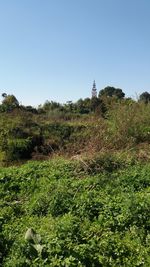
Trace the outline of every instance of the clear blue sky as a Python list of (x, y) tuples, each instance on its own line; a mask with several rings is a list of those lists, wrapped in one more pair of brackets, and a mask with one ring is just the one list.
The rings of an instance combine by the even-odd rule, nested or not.
[(0, 0), (0, 93), (14, 94), (22, 104), (36, 106), (48, 100), (63, 102), (70, 100), (75, 101), (81, 98), (90, 97), (92, 84), (95, 78), (98, 90), (103, 88), (108, 85), (122, 88), (128, 97), (146, 91), (150, 91), (150, 0)]

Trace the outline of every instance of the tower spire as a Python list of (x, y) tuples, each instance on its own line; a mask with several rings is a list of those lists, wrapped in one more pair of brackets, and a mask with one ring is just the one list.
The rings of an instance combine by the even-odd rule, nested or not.
[(93, 83), (92, 92), (92, 98), (95, 97), (97, 97), (97, 92), (96, 83), (94, 79)]

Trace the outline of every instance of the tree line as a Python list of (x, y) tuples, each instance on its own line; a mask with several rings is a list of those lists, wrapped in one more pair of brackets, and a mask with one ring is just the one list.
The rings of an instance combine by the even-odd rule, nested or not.
[[(64, 104), (61, 104), (57, 102), (53, 101), (49, 101), (47, 100), (43, 105), (39, 105), (37, 109), (31, 106), (24, 106), (19, 104), (19, 102), (15, 96), (4, 93), (2, 94), (2, 98), (3, 98), (2, 102), (0, 105), (0, 112), (10, 112), (14, 110), (14, 109), (18, 109), (29, 112), (41, 114), (41, 113), (54, 112), (54, 111), (59, 113), (75, 113), (84, 114), (95, 113), (99, 114), (104, 115), (107, 110), (107, 105), (106, 103), (111, 100), (116, 101), (124, 100), (129, 101), (134, 101), (133, 99), (124, 97), (126, 96), (122, 89), (113, 87), (114, 86), (108, 86), (103, 89), (99, 91), (98, 97), (94, 97), (90, 98), (88, 97), (84, 99), (80, 98), (77, 102), (73, 103), (72, 101), (68, 101)], [(138, 101), (142, 101), (146, 104), (150, 102), (150, 93), (146, 92), (143, 92), (139, 97)]]

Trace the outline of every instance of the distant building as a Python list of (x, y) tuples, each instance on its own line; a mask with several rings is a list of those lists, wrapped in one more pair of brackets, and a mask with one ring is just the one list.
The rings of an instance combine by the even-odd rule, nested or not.
[(92, 98), (95, 97), (97, 97), (97, 92), (96, 83), (94, 79), (92, 90)]

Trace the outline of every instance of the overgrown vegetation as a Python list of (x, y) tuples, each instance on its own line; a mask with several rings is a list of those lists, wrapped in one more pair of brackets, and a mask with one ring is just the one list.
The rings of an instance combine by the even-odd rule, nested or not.
[(1, 194), (1, 212), (0, 216), (1, 226), (1, 249), (0, 260), (2, 266), (20, 266), (115, 266), (149, 266), (150, 262), (149, 250), (150, 224), (149, 210), (150, 206), (149, 196), (150, 190), (150, 165), (138, 164), (134, 161), (121, 158), (117, 156), (109, 157), (104, 158), (74, 160), (70, 161), (61, 159), (40, 162), (31, 162), (20, 167), (1, 168), (0, 172)]
[(146, 92), (140, 95), (139, 102), (125, 97), (125, 95), (121, 89), (108, 86), (100, 91), (98, 97), (87, 98), (83, 100), (81, 99), (74, 103), (70, 101), (63, 105), (55, 102), (46, 101), (44, 105), (40, 106), (36, 109), (32, 107), (19, 105), (19, 101), (12, 95), (3, 94), (3, 100), (0, 106), (0, 164), (4, 166), (29, 159), (47, 159), (57, 154), (65, 156), (83, 155), (111, 150), (125, 150), (129, 149), (134, 151), (144, 144), (149, 144), (150, 138), (150, 115), (149, 93)]
[(122, 90), (111, 87), (107, 87), (100, 91), (98, 98), (80, 100), (75, 103), (69, 102), (63, 105), (58, 103), (47, 101), (44, 105), (37, 108), (21, 106), (16, 98), (3, 93), (3, 100), (0, 106), (0, 248), (0, 266), (5, 267), (55, 266), (76, 267), (139, 266), (150, 267), (150, 218), (149, 214), (150, 202), (149, 198), (150, 190), (150, 113), (149, 94), (146, 92), (141, 95), (138, 101), (126, 98)]

